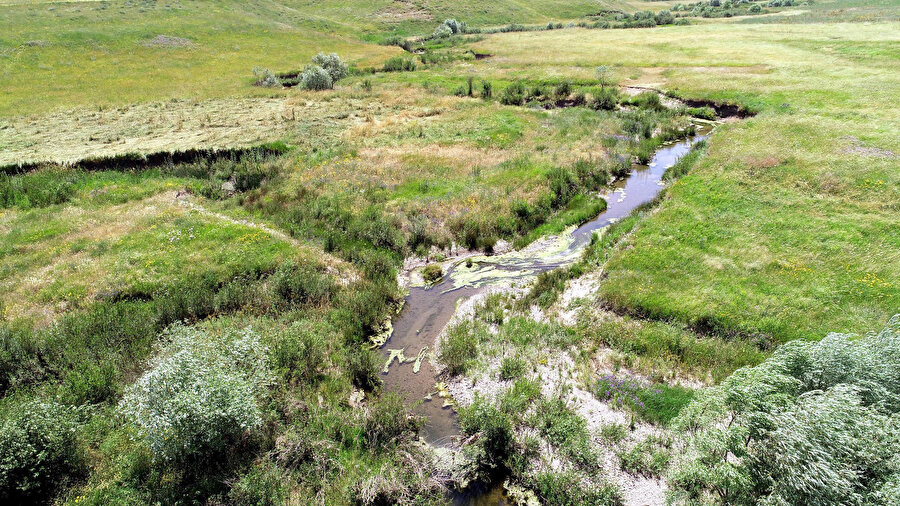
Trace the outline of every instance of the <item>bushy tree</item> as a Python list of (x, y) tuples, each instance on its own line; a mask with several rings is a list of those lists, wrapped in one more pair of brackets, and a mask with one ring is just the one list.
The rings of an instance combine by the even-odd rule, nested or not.
[(323, 68), (329, 75), (331, 79), (332, 85), (345, 77), (349, 74), (349, 68), (347, 64), (342, 61), (336, 53), (325, 54), (321, 52), (312, 58), (312, 64)]
[(38, 502), (52, 496), (61, 486), (84, 470), (83, 454), (78, 442), (76, 430), (80, 424), (81, 413), (77, 410), (51, 402), (32, 401), (17, 408), (14, 416), (4, 421), (0, 429), (0, 498), (12, 503)]
[(229, 333), (223, 337), (216, 338), (199, 329), (176, 325), (163, 334), (164, 345), (152, 368), (130, 387), (120, 404), (120, 411), (134, 424), (140, 437), (148, 446), (158, 460), (169, 463), (204, 462), (223, 454), (241, 436), (262, 423), (256, 397), (271, 379), (266, 347), (261, 344), (258, 336), (248, 329)]
[(300, 84), (303, 89), (317, 91), (329, 89), (333, 88), (333, 81), (329, 73), (322, 67), (318, 65), (310, 64), (305, 67), (300, 76)]
[(670, 473), (669, 481), (686, 501), (709, 496), (729, 504), (896, 504), (900, 487), (900, 355), (900, 315), (896, 315), (882, 332), (861, 338), (845, 334), (831, 334), (819, 342), (794, 341), (783, 346), (772, 357), (759, 366), (738, 370), (720, 386), (706, 390), (679, 415), (674, 426), (688, 432), (685, 451)]

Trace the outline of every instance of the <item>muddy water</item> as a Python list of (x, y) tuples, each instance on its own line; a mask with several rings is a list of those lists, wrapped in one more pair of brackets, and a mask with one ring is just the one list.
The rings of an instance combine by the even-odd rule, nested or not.
[[(411, 287), (402, 312), (393, 320), (393, 332), (382, 350), (384, 361), (390, 357), (390, 350), (402, 350), (407, 362), (392, 361), (383, 376), (387, 388), (400, 392), (415, 411), (428, 417), (423, 436), (429, 443), (445, 447), (459, 432), (456, 414), (436, 393), (435, 385), (438, 380), (427, 356), (433, 349), (435, 339), (453, 315), (459, 302), (492, 285), (529, 281), (539, 273), (568, 265), (577, 260), (595, 232), (628, 215), (639, 206), (654, 199), (664, 187), (661, 178), (666, 169), (689, 151), (693, 143), (705, 138), (709, 128), (702, 128), (698, 136), (662, 146), (648, 165), (635, 166), (628, 177), (617, 182), (606, 196), (608, 208), (595, 219), (552, 240), (545, 240), (522, 250), (500, 255), (471, 258), (471, 267), (465, 262), (458, 262), (446, 270), (443, 281), (429, 288)], [(420, 369), (414, 373), (417, 356), (426, 357), (419, 361)]]

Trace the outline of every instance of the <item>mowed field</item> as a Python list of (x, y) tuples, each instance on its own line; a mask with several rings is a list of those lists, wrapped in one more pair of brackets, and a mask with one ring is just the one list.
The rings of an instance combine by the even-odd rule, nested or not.
[(641, 31), (567, 31), (495, 35), (477, 46), (495, 55), (483, 70), (494, 75), (589, 76), (598, 64), (614, 65), (625, 81), (666, 89), (678, 95), (740, 104), (758, 113), (755, 117), (720, 127), (710, 143), (709, 155), (686, 177), (675, 184), (658, 213), (641, 225), (608, 264), (609, 279), (601, 285), (602, 298), (616, 307), (645, 316), (674, 319), (697, 327), (780, 342), (795, 338), (814, 338), (829, 332), (876, 328), (900, 307), (900, 171), (898, 167), (898, 111), (894, 105), (900, 94), (899, 24), (846, 24), (714, 24)]

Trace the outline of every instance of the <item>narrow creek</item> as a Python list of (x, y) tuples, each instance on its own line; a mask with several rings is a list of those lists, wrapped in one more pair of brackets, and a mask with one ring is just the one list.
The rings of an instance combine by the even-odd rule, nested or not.
[[(467, 261), (456, 261), (446, 269), (443, 280), (431, 287), (411, 287), (402, 310), (393, 321), (393, 332), (381, 348), (385, 366), (383, 378), (387, 388), (400, 393), (408, 404), (415, 406), (414, 411), (427, 417), (424, 433), (425, 441), (436, 446), (448, 446), (459, 432), (456, 413), (446, 400), (438, 395), (436, 385), (439, 381), (428, 355), (434, 348), (436, 338), (451, 319), (461, 301), (493, 285), (528, 282), (542, 272), (571, 264), (577, 260), (595, 232), (627, 216), (638, 207), (654, 199), (663, 188), (662, 175), (697, 142), (707, 137), (711, 128), (705, 125), (698, 127), (697, 135), (680, 141), (664, 145), (657, 151), (649, 164), (634, 166), (629, 176), (616, 182), (605, 197), (609, 206), (597, 218), (552, 240), (539, 240), (537, 244), (501, 255), (472, 257)], [(399, 362), (396, 357), (398, 350), (402, 350)]]

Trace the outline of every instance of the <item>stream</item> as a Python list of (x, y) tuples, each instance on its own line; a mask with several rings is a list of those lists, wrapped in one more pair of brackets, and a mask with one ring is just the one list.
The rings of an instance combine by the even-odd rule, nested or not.
[[(400, 314), (394, 318), (392, 334), (381, 349), (386, 365), (382, 375), (387, 389), (399, 392), (416, 413), (427, 417), (423, 435), (427, 442), (436, 446), (448, 446), (459, 432), (456, 412), (436, 392), (437, 377), (428, 355), (434, 348), (435, 340), (453, 316), (460, 302), (491, 286), (514, 283), (524, 284), (535, 278), (538, 274), (574, 263), (597, 231), (627, 216), (638, 207), (654, 199), (664, 187), (661, 175), (689, 150), (693, 144), (707, 137), (711, 128), (705, 125), (698, 128), (697, 135), (680, 141), (664, 144), (656, 153), (648, 165), (635, 165), (628, 177), (616, 181), (605, 196), (608, 206), (597, 218), (572, 230), (568, 230), (556, 237), (544, 238), (521, 250), (493, 256), (479, 256), (457, 261), (447, 268), (441, 281), (430, 287), (411, 287)], [(402, 350), (401, 360), (396, 360), (397, 350)]]

